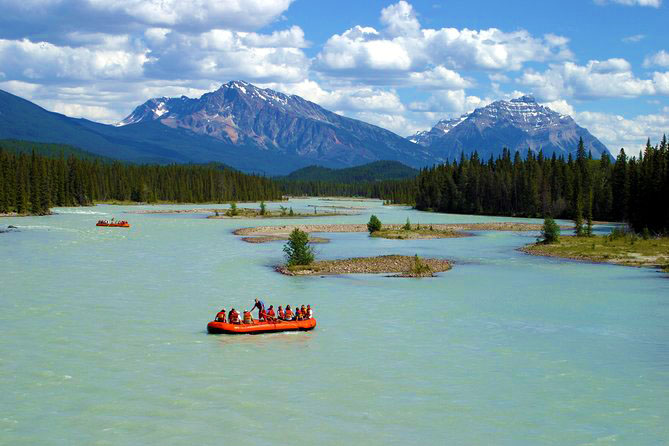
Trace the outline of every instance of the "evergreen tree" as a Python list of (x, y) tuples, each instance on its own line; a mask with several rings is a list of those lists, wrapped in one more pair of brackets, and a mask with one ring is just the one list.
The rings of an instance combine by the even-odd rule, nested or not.
[(370, 234), (381, 230), (382, 228), (382, 224), (380, 220), (374, 215), (372, 215), (367, 225), (368, 230)]
[(308, 234), (296, 228), (291, 232), (288, 242), (287, 242), (283, 249), (286, 257), (288, 266), (303, 265), (310, 265), (314, 260), (314, 255), (313, 248), (309, 245)]
[(41, 172), (39, 160), (34, 150), (33, 150), (31, 159), (30, 182), (30, 212), (34, 215), (40, 215), (43, 213), (41, 205), (42, 201), (41, 192), (42, 190), (40, 182), (41, 177), (40, 176)]
[(260, 215), (263, 215), (263, 217), (266, 213), (266, 206), (264, 201), (261, 201), (260, 206)]
[(577, 200), (574, 222), (575, 224), (575, 235), (580, 237), (585, 235), (583, 225), (583, 220), (582, 203), (580, 199)]
[(549, 216), (545, 217), (543, 227), (542, 227), (540, 239), (538, 240), (545, 244), (555, 243), (559, 241), (560, 229), (553, 218)]

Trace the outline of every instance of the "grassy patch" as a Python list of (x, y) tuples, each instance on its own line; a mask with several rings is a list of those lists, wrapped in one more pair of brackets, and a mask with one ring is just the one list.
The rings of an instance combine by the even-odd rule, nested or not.
[(401, 229), (383, 229), (372, 233), (371, 236), (389, 239), (421, 239), (444, 238), (450, 238), (461, 237), (464, 235), (453, 230), (432, 229), (428, 228), (414, 229), (409, 230)]
[(669, 266), (669, 237), (653, 238), (644, 239), (633, 235), (627, 235), (622, 237), (614, 238), (607, 236), (579, 237), (561, 237), (558, 243), (550, 244), (535, 244), (526, 246), (523, 251), (533, 254), (559, 257), (634, 266), (641, 266), (658, 267), (668, 272)]

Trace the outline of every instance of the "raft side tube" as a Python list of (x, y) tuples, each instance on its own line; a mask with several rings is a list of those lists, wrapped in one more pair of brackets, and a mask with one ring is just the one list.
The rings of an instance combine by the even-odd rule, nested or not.
[(207, 326), (207, 331), (211, 334), (257, 334), (290, 331), (308, 331), (314, 329), (317, 321), (313, 318), (300, 321), (280, 321), (276, 323), (271, 323), (256, 321), (251, 324), (233, 324), (214, 321), (209, 322)]

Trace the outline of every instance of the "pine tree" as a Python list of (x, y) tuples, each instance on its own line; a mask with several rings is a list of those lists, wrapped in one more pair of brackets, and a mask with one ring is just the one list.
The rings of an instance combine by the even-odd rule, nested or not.
[(583, 236), (584, 234), (583, 222), (582, 201), (578, 198), (577, 201), (574, 221), (575, 225), (575, 235), (579, 237)]
[(553, 218), (549, 216), (545, 217), (543, 227), (542, 227), (540, 239), (537, 240), (545, 244), (555, 243), (559, 241), (560, 229)]
[(39, 215), (43, 214), (41, 205), (42, 201), (41, 194), (42, 189), (41, 186), (41, 171), (38, 158), (34, 150), (33, 150), (31, 159), (30, 182), (30, 212), (34, 215)]
[(309, 245), (308, 234), (297, 228), (295, 228), (291, 233), (287, 242), (283, 249), (286, 257), (288, 266), (303, 265), (310, 265), (314, 260), (314, 255), (313, 248)]
[(372, 215), (367, 225), (368, 230), (370, 234), (381, 230), (382, 228), (382, 224), (380, 220), (374, 215)]

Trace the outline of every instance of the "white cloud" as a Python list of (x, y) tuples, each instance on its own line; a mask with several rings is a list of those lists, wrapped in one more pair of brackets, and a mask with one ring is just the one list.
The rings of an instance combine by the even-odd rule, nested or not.
[(195, 35), (173, 31), (165, 34), (151, 46), (150, 59), (146, 64), (145, 71), (147, 77), (161, 79), (206, 79), (211, 80), (242, 79), (254, 82), (267, 82), (272, 80), (280, 82), (298, 82), (307, 78), (310, 62), (301, 48), (307, 45), (302, 29), (294, 25), (291, 29), (265, 34), (239, 32), (223, 29), (216, 29)]
[(622, 38), (622, 42), (627, 43), (637, 43), (645, 39), (646, 35), (644, 34), (635, 34), (637, 35), (632, 35)]
[(408, 83), (414, 85), (421, 87), (426, 87), (436, 89), (458, 89), (470, 87), (474, 84), (470, 81), (465, 79), (456, 72), (441, 66), (436, 67), (422, 72), (412, 72), (408, 74)]
[(28, 33), (44, 28), (62, 26), (67, 29), (62, 23), (54, 22), (52, 17), (69, 17), (79, 30), (93, 30), (98, 32), (99, 28), (121, 30), (139, 27), (160, 27), (199, 32), (217, 28), (225, 28), (239, 30), (248, 30), (257, 29), (278, 19), (289, 7), (293, 0), (188, 0), (80, 0), (76, 2), (56, 0), (2, 0), (1, 4), (4, 13), (15, 22), (14, 26), (22, 28)]
[(644, 95), (665, 94), (669, 89), (666, 85), (666, 73), (655, 73), (653, 79), (639, 79), (632, 73), (630, 64), (625, 59), (610, 59), (603, 61), (591, 60), (584, 66), (578, 65), (572, 62), (566, 62), (562, 64), (551, 64), (545, 72), (539, 72), (532, 70), (526, 70), (518, 81), (522, 84), (533, 88), (534, 92), (542, 99), (548, 101), (556, 100), (566, 97), (589, 99), (605, 97), (636, 97)]
[(365, 86), (347, 86), (325, 90), (318, 83), (312, 80), (306, 80), (301, 82), (284, 84), (270, 83), (262, 84), (262, 86), (291, 94), (295, 94), (318, 104), (327, 109), (346, 112), (359, 111), (382, 112), (386, 113), (390, 112), (399, 113), (404, 112), (405, 108), (396, 92), (392, 90), (387, 90)]
[(595, 3), (599, 5), (605, 5), (611, 3), (613, 3), (628, 6), (634, 6), (651, 7), (658, 8), (662, 5), (662, 0), (594, 0)]
[(574, 116), (574, 109), (565, 99), (555, 100), (556, 101), (545, 102), (540, 104), (551, 109), (557, 112), (565, 115)]
[(386, 34), (390, 36), (417, 36), (420, 32), (420, 24), (410, 4), (403, 0), (396, 4), (388, 6), (381, 11), (381, 23), (386, 26)]
[(445, 28), (436, 29), (422, 28), (411, 5), (403, 0), (382, 10), (380, 20), (384, 28), (380, 30), (371, 27), (355, 26), (340, 34), (336, 34), (329, 38), (316, 58), (315, 68), (331, 77), (352, 78), (376, 84), (380, 77), (396, 85), (409, 78), (413, 83), (422, 81), (425, 88), (438, 86), (429, 71), (466, 69), (499, 71), (521, 69), (526, 62), (538, 62), (564, 60), (572, 57), (567, 38), (553, 34), (537, 37), (524, 30), (505, 32), (495, 28), (480, 30)]
[(604, 142), (613, 153), (617, 154), (620, 148), (624, 148), (628, 155), (636, 156), (645, 145), (647, 138), (656, 141), (666, 133), (669, 126), (669, 113), (659, 114), (639, 115), (632, 118), (626, 118), (620, 115), (586, 111), (578, 113), (574, 116), (575, 120)]
[(435, 91), (426, 101), (416, 101), (409, 104), (409, 109), (413, 111), (424, 112), (433, 112), (440, 113), (444, 116), (458, 116), (464, 113), (469, 112), (476, 108), (484, 106), (493, 101), (486, 99), (482, 99), (476, 96), (467, 96), (464, 90)]
[(16, 41), (0, 39), (0, 65), (5, 71), (6, 76), (15, 80), (40, 80), (50, 83), (52, 79), (67, 80), (124, 79), (139, 78), (143, 72), (143, 65), (148, 59), (145, 51), (134, 51), (130, 48), (124, 49), (110, 49), (98, 48), (57, 46), (47, 42), (32, 42), (26, 39)]
[(669, 67), (669, 52), (665, 51), (666, 50), (662, 50), (654, 54), (648, 56), (644, 59), (643, 66), (646, 67), (654, 66)]

